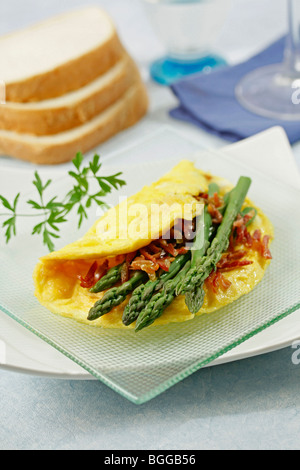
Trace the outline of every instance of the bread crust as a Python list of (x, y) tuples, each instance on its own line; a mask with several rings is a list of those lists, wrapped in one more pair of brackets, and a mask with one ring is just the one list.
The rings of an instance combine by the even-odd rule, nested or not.
[(77, 127), (92, 119), (120, 99), (129, 87), (140, 80), (140, 74), (134, 62), (129, 56), (125, 55), (120, 62), (122, 66), (117, 71), (116, 75), (113, 76), (111, 81), (103, 83), (99, 88), (95, 88), (88, 94), (82, 95), (78, 99), (72, 92), (72, 97), (63, 102), (59, 99), (54, 99), (41, 102), (37, 104), (12, 103), (0, 104), (0, 128), (6, 130), (27, 134), (31, 134), (39, 136), (57, 134)]
[(22, 160), (41, 165), (58, 165), (72, 160), (78, 152), (86, 153), (112, 137), (123, 130), (136, 124), (147, 112), (149, 103), (147, 92), (143, 83), (139, 82), (131, 87), (120, 100), (113, 105), (101, 115), (96, 117), (84, 125), (74, 130), (62, 133), (52, 137), (32, 137), (32, 136), (9, 131), (0, 131), (0, 154), (7, 155)]

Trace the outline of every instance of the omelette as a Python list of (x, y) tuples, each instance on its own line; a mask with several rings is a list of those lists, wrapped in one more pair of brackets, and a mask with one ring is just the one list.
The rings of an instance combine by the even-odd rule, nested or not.
[[(208, 246), (212, 241), (226, 216), (226, 202), (234, 187), (231, 183), (221, 177), (212, 175), (196, 168), (193, 162), (183, 160), (178, 165), (156, 182), (121, 202), (115, 207), (108, 210), (81, 239), (40, 259), (34, 271), (35, 294), (39, 302), (51, 312), (94, 327), (125, 329), (136, 328), (137, 316), (129, 322), (124, 320), (124, 312), (129, 311), (137, 293), (145, 292), (150, 285), (152, 294), (143, 308), (150, 306), (154, 295), (163, 296), (166, 283), (159, 279), (172, 279), (173, 272), (184, 280), (183, 270), (190, 266), (197, 237), (196, 221), (204, 218), (205, 213), (209, 215), (211, 221)], [(172, 292), (172, 297), (151, 323), (150, 327), (192, 320), (196, 315), (209, 314), (229, 304), (252, 291), (263, 278), (272, 258), (269, 245), (274, 236), (273, 225), (262, 210), (246, 197), (233, 222), (225, 249), (216, 260), (201, 285), (203, 297), (199, 311), (193, 313), (188, 306), (186, 295)], [(184, 268), (177, 274), (176, 265)], [(207, 259), (207, 253), (203, 253), (202, 259)]]

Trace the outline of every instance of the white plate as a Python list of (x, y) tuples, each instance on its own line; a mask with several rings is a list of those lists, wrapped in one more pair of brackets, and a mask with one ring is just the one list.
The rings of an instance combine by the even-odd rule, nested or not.
[[(86, 371), (0, 311), (0, 368), (22, 373), (26, 373), (41, 376), (68, 379), (85, 380), (94, 379)], [(300, 176), (291, 149), (284, 131), (277, 127), (234, 145), (227, 146), (222, 151), (260, 170), (266, 171), (273, 176), (281, 179), (296, 187), (300, 187)], [(300, 311), (298, 311), (265, 330), (242, 344), (212, 363), (211, 366), (233, 361), (277, 350), (291, 345), (300, 339)], [(24, 171), (31, 171), (23, 166), (19, 170), (15, 162), (10, 169), (6, 162), (1, 171), (1, 193), (8, 194), (11, 189), (12, 177), (14, 182), (14, 188), (19, 184), (24, 186)], [(113, 159), (114, 166), (119, 164), (121, 158), (118, 153), (106, 157), (106, 159)], [(56, 175), (61, 174), (62, 170), (54, 169), (41, 169), (41, 174), (46, 170), (48, 175), (52, 172)], [(135, 163), (138, 156), (134, 154), (134, 147), (128, 164)], [(169, 157), (174, 149), (169, 148), (166, 141), (164, 151)], [(185, 143), (188, 147), (188, 139)]]

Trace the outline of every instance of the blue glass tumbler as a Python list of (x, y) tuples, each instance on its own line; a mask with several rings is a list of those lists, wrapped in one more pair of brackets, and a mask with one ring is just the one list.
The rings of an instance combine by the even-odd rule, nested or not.
[(231, 0), (143, 0), (148, 18), (152, 24), (157, 35), (166, 48), (166, 56), (158, 59), (151, 66), (150, 70), (152, 78), (160, 84), (169, 85), (188, 75), (203, 72), (207, 73), (216, 67), (227, 64), (224, 58), (213, 52), (214, 43), (220, 34), (228, 16), (231, 6)]

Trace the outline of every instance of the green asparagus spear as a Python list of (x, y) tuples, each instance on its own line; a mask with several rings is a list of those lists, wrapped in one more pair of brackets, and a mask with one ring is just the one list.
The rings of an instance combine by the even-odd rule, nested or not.
[(124, 263), (121, 264), (116, 266), (110, 269), (105, 276), (100, 279), (96, 284), (95, 286), (90, 289), (91, 294), (92, 293), (98, 293), (111, 288), (112, 287), (121, 279), (121, 273)]
[(228, 204), (232, 193), (234, 191), (234, 187), (232, 190), (226, 193), (223, 197), (223, 199), (225, 207), (227, 207)]
[[(225, 212), (229, 201), (230, 195), (232, 191), (230, 191), (223, 196), (223, 204), (218, 210), (223, 217)], [(219, 186), (214, 183), (213, 183), (209, 185), (209, 196), (212, 197), (215, 193), (216, 192), (220, 193), (220, 189)], [(210, 232), (210, 241), (215, 236), (217, 231), (217, 227), (213, 225), (211, 225)], [(218, 191), (215, 190), (218, 188)]]
[(208, 193), (209, 197), (213, 197), (215, 193), (220, 193), (220, 187), (215, 183), (211, 183), (210, 185), (209, 183), (209, 188)]
[(203, 287), (203, 283), (202, 285), (196, 287), (191, 291), (186, 293), (185, 296), (185, 302), (188, 308), (191, 313), (196, 314), (199, 312), (203, 305), (205, 297), (205, 292)]
[(115, 307), (119, 305), (125, 301), (128, 294), (129, 294), (137, 287), (148, 279), (148, 275), (142, 271), (137, 271), (130, 280), (118, 287), (113, 288), (106, 292), (102, 299), (99, 300), (90, 311), (88, 317), (88, 321), (94, 321), (104, 315), (108, 313)]
[(239, 214), (243, 217), (245, 217), (249, 212), (254, 211), (254, 215), (246, 224), (246, 226), (248, 226), (253, 222), (257, 215), (257, 210), (255, 208), (251, 207), (247, 207)]
[(187, 254), (178, 256), (171, 264), (169, 271), (162, 274), (157, 280), (153, 281), (149, 281), (145, 284), (141, 285), (135, 289), (129, 302), (125, 308), (124, 311), (122, 320), (124, 325), (128, 326), (134, 322), (138, 317), (140, 313), (146, 306), (149, 301), (152, 297), (154, 293), (160, 290), (168, 280), (173, 279), (178, 273), (190, 258), (191, 255), (189, 251)]
[[(223, 197), (223, 205), (219, 208), (218, 209), (222, 216), (224, 216), (225, 212), (229, 202), (230, 197), (233, 191), (233, 188), (232, 190), (226, 193)], [(214, 230), (213, 231), (215, 236), (216, 231)]]
[(176, 296), (176, 292), (175, 294), (177, 284), (186, 274), (190, 270), (191, 264), (189, 260), (184, 267), (177, 275), (174, 279), (170, 280), (165, 284), (163, 289), (152, 297), (146, 308), (140, 313), (136, 324), (135, 331), (137, 332), (151, 325), (155, 320), (161, 316), (166, 308), (172, 303)]
[[(198, 249), (197, 242), (197, 238), (193, 253), (192, 264), (191, 268), (195, 268), (205, 255), (209, 246), (210, 246), (210, 241), (213, 236), (215, 232), (212, 223), (211, 217), (206, 208), (204, 214), (204, 242), (203, 246)], [(194, 314), (198, 313), (203, 305), (204, 300), (205, 296), (205, 292), (202, 284), (197, 286), (191, 291), (185, 294), (185, 301), (188, 308), (190, 312)], [(219, 186), (215, 183), (211, 183), (209, 186), (209, 197), (213, 197), (215, 193), (219, 194), (220, 190)], [(229, 199), (228, 195), (223, 206), (220, 210), (223, 216), (226, 209)]]
[[(197, 232), (196, 237), (192, 251), (192, 259), (191, 268), (196, 268), (197, 266), (205, 255), (210, 244), (211, 231), (212, 225), (212, 219), (206, 208), (205, 209), (202, 217), (198, 222), (199, 226)], [(188, 307), (191, 313), (197, 313), (203, 305), (205, 294), (204, 290), (202, 285), (195, 287), (192, 291), (186, 294), (185, 302)]]
[(231, 192), (227, 208), (223, 220), (218, 229), (217, 233), (210, 246), (205, 257), (202, 260), (196, 267), (191, 268), (187, 274), (178, 284), (176, 290), (177, 295), (193, 291), (197, 286), (201, 286), (214, 269), (221, 258), (222, 254), (227, 250), (230, 236), (234, 222), (241, 209), (251, 184), (251, 179), (246, 177), (241, 177), (235, 189)]
[[(243, 217), (251, 211), (254, 211), (254, 216), (248, 221), (246, 225), (248, 226), (253, 222), (257, 215), (257, 211), (255, 208), (251, 207), (247, 207), (240, 212), (240, 215)], [(233, 190), (225, 194), (223, 198), (224, 204), (219, 210), (223, 216), (224, 214), (229, 201), (230, 196)]]

